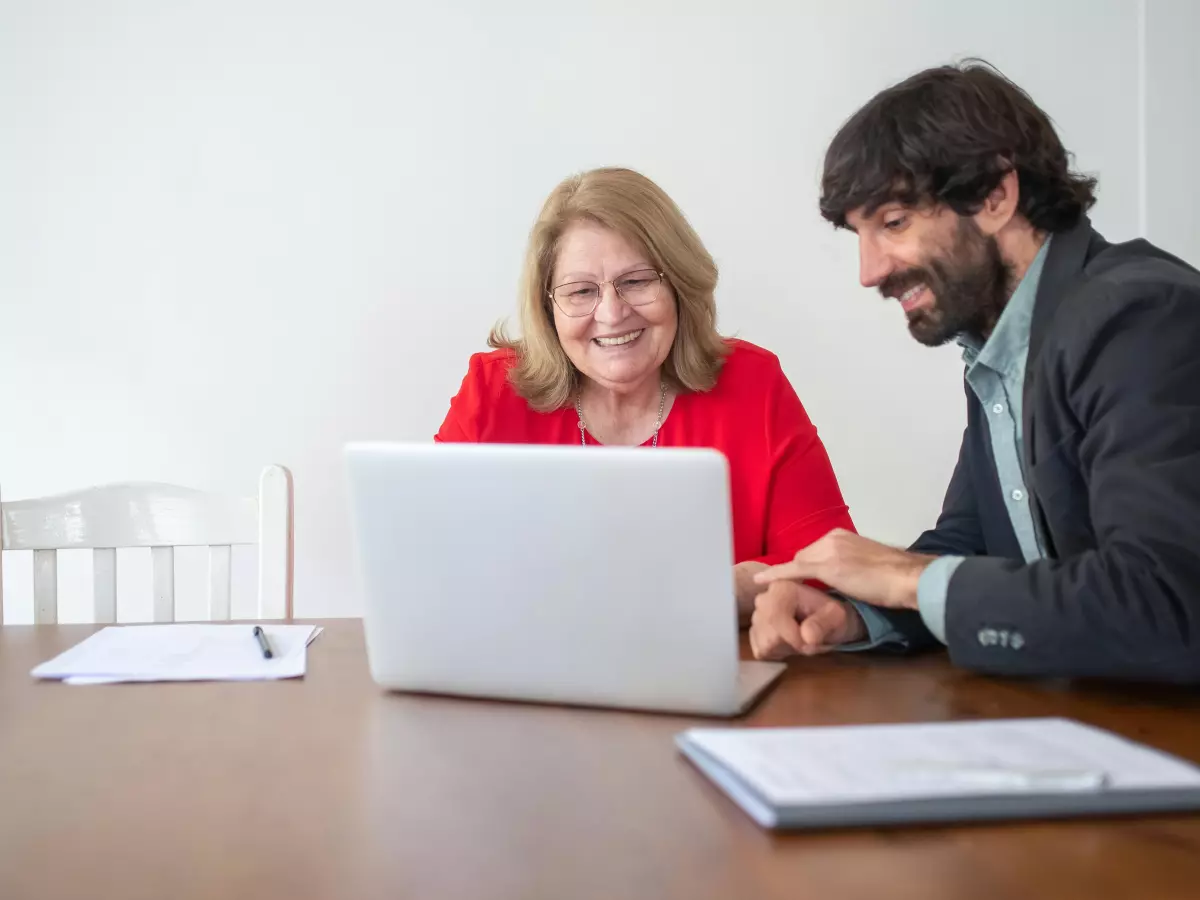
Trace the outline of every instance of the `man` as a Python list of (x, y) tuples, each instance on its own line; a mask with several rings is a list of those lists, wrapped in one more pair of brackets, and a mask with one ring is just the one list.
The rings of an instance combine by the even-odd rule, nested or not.
[[(847, 533), (834, 533), (798, 554), (794, 562), (763, 572), (750, 635), (755, 654), (764, 658), (881, 646), (910, 650), (941, 641), (957, 664), (992, 673), (1200, 682), (1200, 272), (1142, 240), (1110, 245), (1088, 223), (1096, 180), (1074, 173), (1052, 123), (1024, 92), (982, 63), (926, 70), (876, 96), (843, 126), (828, 149), (822, 182), (821, 215), (858, 236), (862, 284), (901, 304), (912, 336), (931, 347), (955, 339), (963, 346), (968, 425), (939, 521), (906, 552)], [(846, 603), (798, 582), (816, 580), (853, 599)]]

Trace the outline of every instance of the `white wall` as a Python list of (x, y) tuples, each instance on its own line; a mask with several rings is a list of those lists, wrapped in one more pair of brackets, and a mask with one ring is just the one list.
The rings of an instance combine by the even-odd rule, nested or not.
[(286, 463), (297, 478), (296, 603), (301, 615), (357, 614), (339, 446), (350, 438), (428, 439), (493, 320), (511, 312), (524, 236), (546, 192), (567, 173), (607, 163), (634, 166), (660, 182), (689, 215), (721, 266), (721, 326), (777, 351), (823, 435), (860, 529), (884, 539), (905, 542), (935, 518), (965, 420), (956, 352), (923, 350), (909, 338), (898, 310), (858, 286), (855, 242), (818, 219), (815, 194), (823, 150), (838, 125), (877, 90), (917, 69), (966, 55), (984, 55), (1025, 87), (1054, 117), (1080, 165), (1102, 177), (1095, 223), (1113, 239), (1134, 236), (1139, 210), (1137, 0), (1011, 0), (1001, 8), (950, 0), (819, 3), (517, 2), (376, 2), (3, 0), (0, 4), (0, 420), (0, 480), (9, 499), (117, 479), (154, 479), (249, 493), (262, 463)]
[(1145, 39), (1144, 116), (1145, 165), (1145, 237), (1194, 265), (1200, 265), (1200, 185), (1196, 173), (1196, 162), (1200, 148), (1200, 54), (1196, 51), (1200, 36), (1200, 4), (1193, 0), (1147, 0), (1143, 23)]

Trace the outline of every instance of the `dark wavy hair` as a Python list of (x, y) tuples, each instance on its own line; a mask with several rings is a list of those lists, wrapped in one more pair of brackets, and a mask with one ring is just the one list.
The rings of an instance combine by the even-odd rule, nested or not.
[(1040, 231), (1056, 232), (1071, 228), (1095, 202), (1096, 179), (1071, 171), (1070, 159), (1049, 118), (1024, 91), (983, 60), (971, 59), (958, 64), (927, 69), (877, 94), (840, 128), (826, 152), (820, 202), (821, 215), (837, 227), (845, 227), (847, 213), (861, 207), (869, 215), (885, 203), (897, 201), (911, 205), (929, 202), (945, 204), (960, 215), (973, 215), (1009, 171), (1016, 171), (1019, 183), (1019, 213)]

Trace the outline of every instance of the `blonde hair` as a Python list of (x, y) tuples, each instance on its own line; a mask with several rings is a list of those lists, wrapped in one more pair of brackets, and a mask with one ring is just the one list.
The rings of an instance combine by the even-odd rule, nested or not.
[(536, 411), (549, 412), (569, 404), (578, 384), (579, 374), (561, 346), (554, 323), (549, 289), (560, 240), (567, 227), (579, 220), (592, 221), (614, 231), (649, 253), (649, 263), (664, 273), (676, 296), (678, 327), (671, 351), (662, 367), (665, 383), (682, 392), (709, 391), (715, 384), (728, 347), (717, 330), (714, 294), (718, 276), (716, 264), (677, 206), (657, 184), (635, 171), (621, 168), (600, 168), (567, 178), (550, 193), (531, 231), (524, 263), (519, 294), (519, 316), (522, 338), (509, 338), (502, 322), (495, 327), (488, 339), (489, 347), (512, 350), (518, 359), (508, 376), (517, 391)]

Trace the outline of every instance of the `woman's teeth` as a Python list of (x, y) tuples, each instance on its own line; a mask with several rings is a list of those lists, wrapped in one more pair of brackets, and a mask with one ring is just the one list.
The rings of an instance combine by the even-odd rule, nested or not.
[(638, 338), (643, 333), (644, 328), (621, 336), (596, 338), (595, 341), (600, 345), (606, 347), (617, 346), (629, 343)]

